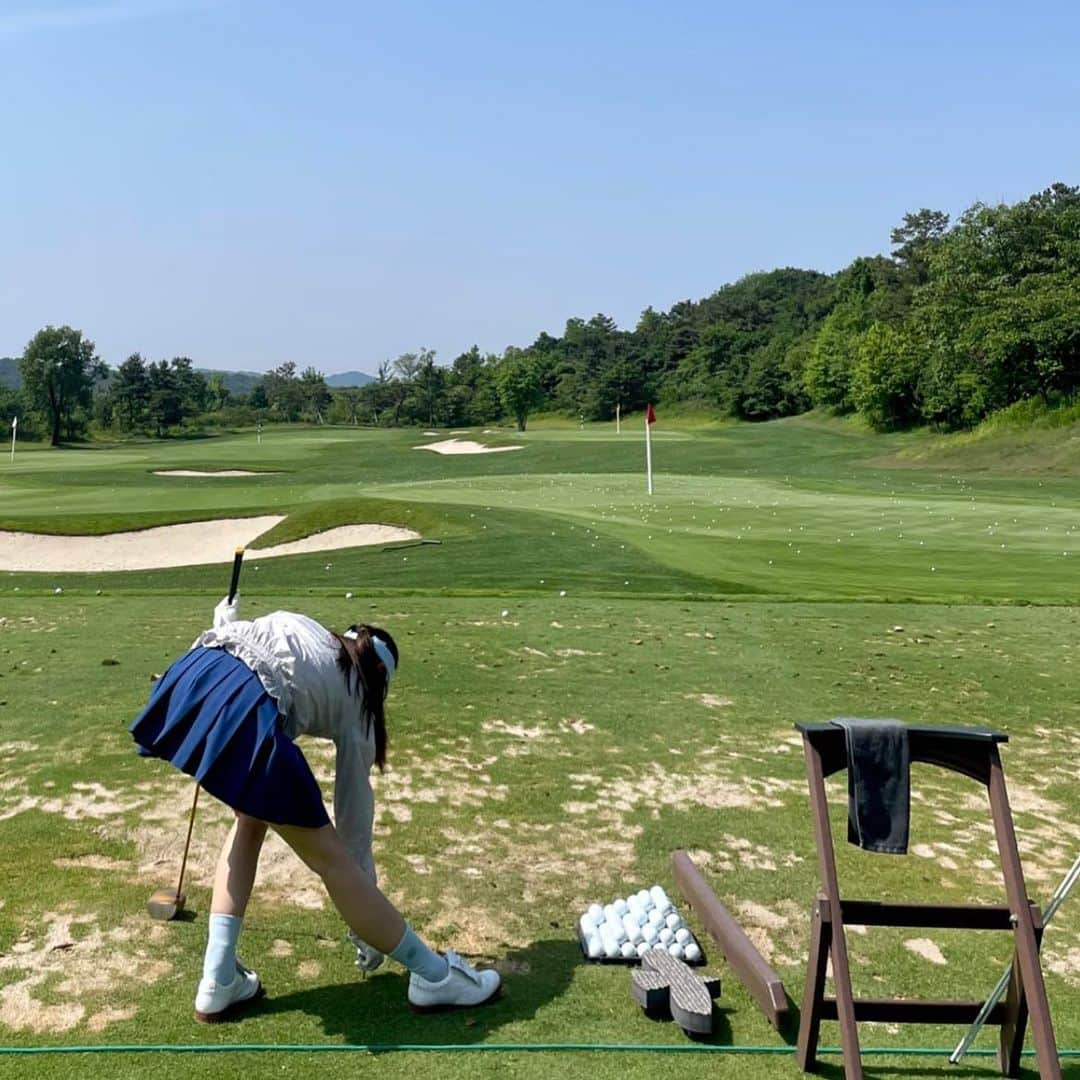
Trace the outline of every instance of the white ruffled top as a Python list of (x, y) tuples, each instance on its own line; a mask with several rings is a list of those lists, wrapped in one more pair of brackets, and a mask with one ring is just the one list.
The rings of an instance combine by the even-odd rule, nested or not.
[(280, 610), (250, 621), (237, 619), (237, 605), (222, 604), (215, 611), (215, 626), (199, 635), (192, 647), (220, 648), (239, 659), (254, 672), (270, 696), (275, 700), (284, 719), (283, 730), (290, 739), (305, 735), (333, 740), (336, 747), (334, 794), (334, 818), (337, 830), (353, 856), (374, 881), (376, 873), (372, 851), (374, 799), (369, 776), (375, 757), (374, 730), (366, 721), (362, 691), (355, 695), (348, 689), (337, 663), (340, 644), (331, 632), (308, 616)]

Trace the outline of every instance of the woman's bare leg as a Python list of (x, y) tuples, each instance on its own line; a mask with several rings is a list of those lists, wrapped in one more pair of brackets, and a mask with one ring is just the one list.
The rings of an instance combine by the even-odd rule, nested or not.
[(236, 818), (220, 854), (216, 869), (210, 913), (234, 916), (242, 918), (252, 891), (259, 857), (267, 829), (267, 823), (237, 812)]
[(400, 944), (407, 928), (403, 917), (356, 862), (333, 826), (327, 825), (320, 828), (274, 825), (275, 829), (308, 867), (322, 879), (336, 908), (346, 923), (359, 937), (383, 953), (390, 953)]

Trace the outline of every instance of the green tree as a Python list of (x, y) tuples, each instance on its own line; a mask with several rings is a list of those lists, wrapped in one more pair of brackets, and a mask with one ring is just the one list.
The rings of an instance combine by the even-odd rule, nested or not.
[(852, 371), (851, 396), (854, 406), (876, 429), (883, 430), (910, 425), (918, 420), (920, 415), (920, 386), (926, 349), (907, 328), (875, 322), (861, 337)]
[(279, 419), (290, 422), (294, 422), (300, 419), (304, 408), (304, 397), (294, 361), (284, 363), (265, 374), (261, 383), (271, 411)]
[(140, 354), (136, 352), (131, 355), (119, 366), (111, 383), (109, 395), (111, 399), (113, 416), (119, 419), (121, 426), (126, 430), (133, 431), (141, 428), (147, 423), (151, 389), (147, 366)]
[(496, 370), (496, 378), (500, 396), (506, 410), (515, 417), (518, 431), (525, 432), (528, 416), (542, 400), (536, 362), (520, 350), (509, 349)]
[(213, 372), (207, 381), (207, 407), (209, 411), (219, 411), (228, 405), (231, 397), (231, 393), (226, 385), (222, 372)]
[(299, 379), (299, 390), (303, 405), (303, 412), (309, 420), (321, 423), (323, 412), (333, 399), (322, 373), (309, 366), (302, 373)]
[(93, 342), (83, 337), (82, 332), (67, 326), (57, 327), (47, 326), (36, 334), (27, 345), (19, 364), (24, 394), (29, 404), (46, 418), (53, 447), (60, 444), (62, 431), (69, 438), (74, 437), (85, 423), (86, 411), (90, 407), (94, 383), (105, 376), (107, 369), (97, 356)]
[(182, 419), (196, 417), (206, 411), (209, 398), (206, 377), (194, 369), (192, 361), (186, 357), (175, 357), (171, 364), (174, 380), (181, 402)]
[(150, 390), (148, 411), (150, 420), (154, 426), (158, 437), (165, 437), (169, 428), (179, 424), (184, 417), (182, 391), (174, 370), (166, 360), (149, 365), (148, 372)]

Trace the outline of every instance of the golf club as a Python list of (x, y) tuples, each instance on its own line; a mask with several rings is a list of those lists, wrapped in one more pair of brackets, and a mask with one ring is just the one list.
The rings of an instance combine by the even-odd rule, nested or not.
[[(154, 892), (147, 903), (147, 911), (153, 919), (164, 921), (169, 921), (177, 917), (184, 909), (186, 897), (183, 891), (183, 883), (201, 784), (196, 783), (190, 812), (187, 832), (176, 889), (161, 889)], [(244, 552), (244, 548), (240, 547), (235, 552), (227, 601), (232, 602), (237, 593)]]

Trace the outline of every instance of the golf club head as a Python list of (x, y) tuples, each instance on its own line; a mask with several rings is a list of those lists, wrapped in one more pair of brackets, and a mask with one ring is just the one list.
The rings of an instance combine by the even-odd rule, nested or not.
[(155, 892), (147, 902), (147, 910), (151, 917), (157, 920), (168, 921), (173, 919), (183, 911), (186, 897), (183, 893), (177, 894), (176, 889), (162, 889)]

